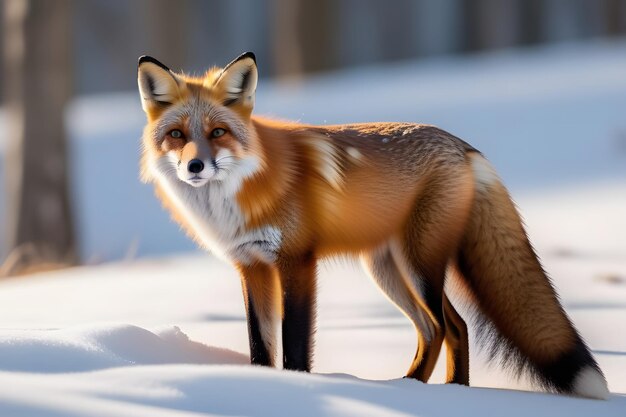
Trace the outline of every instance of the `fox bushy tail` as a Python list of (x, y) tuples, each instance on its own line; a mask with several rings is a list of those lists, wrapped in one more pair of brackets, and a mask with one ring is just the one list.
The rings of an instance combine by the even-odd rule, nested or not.
[(478, 152), (470, 155), (474, 170), (476, 185), (476, 195), (468, 225), (458, 253), (457, 266), (461, 278), (476, 304), (479, 320), (490, 322), (491, 326), (480, 326), (484, 331), (479, 340), (486, 344), (492, 356), (500, 358), (502, 363), (512, 367), (518, 372), (528, 372), (533, 380), (547, 390), (595, 398), (607, 398), (608, 391), (605, 379), (589, 350), (560, 305), (557, 294), (529, 242), (519, 215), (505, 188), (487, 161)]

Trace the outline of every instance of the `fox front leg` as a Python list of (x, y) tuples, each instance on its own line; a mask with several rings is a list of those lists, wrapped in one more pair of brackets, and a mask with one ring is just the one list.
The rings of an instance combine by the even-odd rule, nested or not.
[(283, 368), (286, 369), (310, 372), (312, 361), (312, 350), (315, 314), (316, 296), (316, 260), (312, 252), (299, 256), (280, 257), (278, 267), (283, 297), (283, 312), (282, 331), (283, 353)]
[(273, 269), (268, 265), (260, 263), (249, 265), (237, 265), (241, 275), (242, 285), (247, 318), (251, 364), (256, 365), (275, 366), (277, 327), (280, 309), (279, 298), (279, 283)]

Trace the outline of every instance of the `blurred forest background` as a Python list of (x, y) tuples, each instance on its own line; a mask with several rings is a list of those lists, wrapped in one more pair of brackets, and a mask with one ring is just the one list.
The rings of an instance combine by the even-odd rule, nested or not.
[(1, 198), (0, 274), (10, 275), (35, 268), (71, 265), (79, 262), (71, 185), (67, 173), (69, 149), (65, 122), (66, 107), (75, 97), (136, 89), (135, 65), (138, 55), (147, 54), (157, 57), (175, 70), (199, 72), (214, 64), (224, 64), (243, 51), (256, 51), (261, 77), (301, 77), (308, 74), (391, 61), (406, 60), (591, 38), (623, 36), (626, 32), (626, 0), (395, 0), (391, 2), (372, 0), (232, 0), (225, 1), (171, 0), (4, 0), (1, 15), (3, 65), (0, 69), (4, 134), (0, 143), (0, 168), (4, 171)]
[[(272, 77), (328, 70), (392, 60), (410, 59), (442, 54), (468, 53), (483, 50), (624, 34), (626, 30), (626, 2), (622, 0), (394, 0), (390, 2), (374, 0), (137, 0), (56, 0), (49, 6), (55, 10), (65, 9), (64, 27), (68, 30), (67, 36), (73, 79), (72, 85), (75, 95), (135, 89), (135, 80), (128, 70), (140, 54), (152, 54), (176, 69), (183, 68), (189, 72), (206, 70), (207, 65), (228, 62), (240, 51), (253, 50), (259, 56), (259, 68), (261, 76)], [(9, 0), (14, 2), (27, 3), (23, 0)]]

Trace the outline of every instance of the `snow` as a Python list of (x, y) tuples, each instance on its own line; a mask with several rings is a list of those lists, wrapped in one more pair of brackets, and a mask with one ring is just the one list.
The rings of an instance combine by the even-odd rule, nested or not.
[[(495, 366), (487, 366), (482, 355), (472, 346), (472, 388), (443, 385), (444, 364), (441, 360), (430, 385), (400, 378), (414, 353), (415, 335), (410, 323), (389, 304), (355, 265), (340, 263), (324, 263), (320, 275), (320, 303), (314, 375), (252, 367), (247, 364), (247, 339), (243, 304), (236, 272), (213, 257), (193, 255), (118, 263), (46, 273), (0, 283), (0, 415), (54, 415), (185, 416), (189, 415), (328, 416), (410, 416), (489, 415), (536, 416), (557, 414), (619, 416), (626, 407), (626, 392), (626, 303), (626, 282), (616, 284), (602, 279), (603, 273), (626, 277), (626, 261), (596, 261), (553, 253), (545, 257), (546, 268), (553, 274), (569, 314), (589, 343), (607, 377), (613, 396), (605, 402), (502, 389), (507, 388), (528, 389), (528, 385), (513, 380)], [(590, 224), (581, 228), (579, 238), (594, 226)], [(534, 225), (535, 214), (527, 220)]]
[(257, 112), (314, 123), (377, 120), (423, 121), (441, 126), (482, 150), (509, 186), (523, 214), (532, 241), (554, 281), (567, 312), (591, 348), (607, 378), (612, 396), (605, 402), (525, 391), (531, 388), (526, 380), (516, 380), (495, 365), (488, 365), (471, 336), (471, 387), (444, 385), (444, 351), (429, 385), (401, 378), (415, 352), (416, 338), (410, 322), (383, 297), (355, 263), (330, 261), (321, 265), (318, 328), (313, 375), (248, 366), (246, 321), (239, 280), (232, 267), (209, 256), (195, 253), (171, 255), (194, 248), (159, 206), (150, 188), (137, 181), (138, 142), (144, 120), (136, 93), (79, 98), (68, 114), (73, 140), (72, 168), (83, 258), (91, 265), (107, 259), (113, 262), (0, 281), (0, 416), (449, 416), (468, 415), (547, 416), (623, 416), (626, 412), (626, 180), (626, 123), (622, 113), (626, 105), (626, 40), (609, 43), (601, 42), (399, 64), (346, 71), (288, 83), (259, 82)]
[(244, 364), (250, 362), (246, 356), (233, 351), (208, 346), (192, 341), (176, 326), (169, 326), (154, 333), (136, 326), (115, 324), (117, 325), (97, 325), (79, 326), (65, 329), (25, 330), (0, 331), (0, 369), (12, 371), (53, 373), (58, 372), (81, 372), (114, 367), (143, 364), (174, 364), (178, 363), (219, 364), (223, 363)]
[[(402, 417), (419, 415), (426, 416), (470, 415), (519, 416), (555, 414), (619, 416), (626, 404), (622, 397), (603, 402), (481, 388), (470, 389), (458, 386), (426, 385), (410, 380), (399, 380), (388, 382), (366, 381), (343, 376), (325, 375), (305, 375), (266, 369), (229, 366), (209, 367), (194, 367), (187, 365), (170, 365), (163, 367), (150, 366), (110, 370), (76, 376), (65, 374), (41, 377), (28, 374), (8, 377), (0, 372), (0, 383), (9, 388), (0, 393), (0, 399), (6, 400), (5, 415), (37, 416), (44, 409), (47, 416), (170, 416), (299, 416), (303, 417), (336, 416), (371, 416)], [(32, 389), (37, 389), (37, 396), (25, 394)]]

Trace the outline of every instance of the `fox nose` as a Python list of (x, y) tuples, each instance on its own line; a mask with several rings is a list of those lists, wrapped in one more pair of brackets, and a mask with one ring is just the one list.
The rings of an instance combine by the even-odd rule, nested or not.
[(204, 164), (201, 160), (197, 159), (194, 159), (188, 162), (188, 170), (192, 173), (196, 174), (201, 172), (204, 168)]

